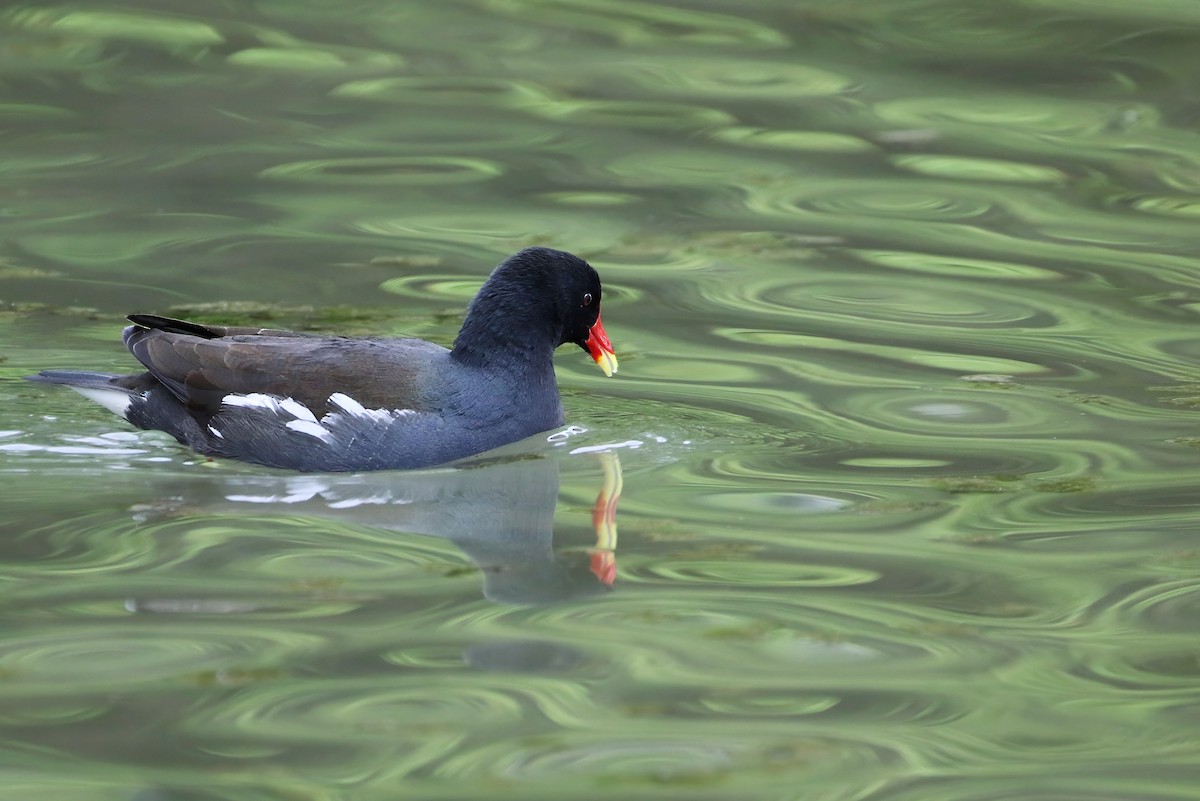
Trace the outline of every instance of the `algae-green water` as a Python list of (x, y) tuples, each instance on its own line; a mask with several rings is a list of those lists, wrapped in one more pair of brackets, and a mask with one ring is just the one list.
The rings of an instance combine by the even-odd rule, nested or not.
[[(886, 801), (1196, 799), (1200, 780), (1200, 3), (1172, 0), (633, 2), (629, 0), (495, 0), (197, 3), (16, 2), (0, 10), (0, 796), (28, 801), (390, 801), (394, 799)], [(575, 347), (557, 354), (568, 426), (462, 469), (346, 476), (302, 475), (198, 458), (162, 435), (139, 432), (76, 394), (19, 380), (41, 368), (133, 369), (118, 337), (127, 312), (452, 342), (467, 302), (494, 263), (528, 244), (564, 248), (591, 260), (605, 280), (604, 319), (622, 364), (609, 380)]]

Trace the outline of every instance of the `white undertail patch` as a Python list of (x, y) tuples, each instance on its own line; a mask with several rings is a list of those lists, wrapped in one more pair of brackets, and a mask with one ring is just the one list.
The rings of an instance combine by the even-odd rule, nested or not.
[(78, 386), (68, 384), (69, 388), (97, 403), (118, 415), (127, 419), (127, 413), (133, 401), (134, 397), (130, 392), (118, 389), (108, 389), (86, 386)]

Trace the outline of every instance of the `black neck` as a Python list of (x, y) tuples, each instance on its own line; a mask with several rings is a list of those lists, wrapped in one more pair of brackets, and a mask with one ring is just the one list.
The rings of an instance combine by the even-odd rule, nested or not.
[(505, 315), (490, 313), (485, 305), (478, 308), (473, 306), (453, 345), (451, 357), (465, 364), (496, 369), (510, 368), (515, 371), (543, 369), (552, 365), (552, 355), (557, 343), (547, 321), (537, 319), (535, 315), (520, 315), (511, 310)]

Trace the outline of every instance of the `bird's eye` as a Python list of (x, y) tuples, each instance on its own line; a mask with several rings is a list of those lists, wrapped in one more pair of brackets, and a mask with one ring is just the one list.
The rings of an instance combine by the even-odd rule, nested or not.
[(584, 293), (582, 300), (582, 305), (587, 306), (591, 304), (593, 297), (591, 293)]

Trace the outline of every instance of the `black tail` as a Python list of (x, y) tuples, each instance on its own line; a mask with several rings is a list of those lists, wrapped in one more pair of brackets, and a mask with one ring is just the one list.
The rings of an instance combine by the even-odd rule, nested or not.
[(36, 375), (24, 376), (26, 380), (35, 382), (104, 389), (123, 388), (113, 383), (114, 379), (124, 377), (116, 374), (71, 370), (45, 370)]
[(117, 374), (71, 370), (47, 370), (34, 375), (23, 377), (32, 382), (55, 384), (87, 389), (119, 390), (132, 393), (137, 392), (145, 392), (160, 385), (150, 373), (128, 374)]

